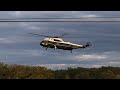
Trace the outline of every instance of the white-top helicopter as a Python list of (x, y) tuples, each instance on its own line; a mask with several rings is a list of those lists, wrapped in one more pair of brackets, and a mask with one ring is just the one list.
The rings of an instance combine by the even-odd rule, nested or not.
[[(83, 44), (75, 44), (70, 42), (66, 42), (61, 38), (72, 38), (72, 37), (62, 37), (67, 34), (61, 34), (63, 35), (53, 37), (51, 36), (42, 35), (33, 33), (28, 33), (30, 34), (39, 36), (46, 37), (43, 41), (40, 42), (40, 45), (44, 47), (46, 47), (46, 51), (48, 48), (53, 48), (54, 50), (58, 49), (69, 50), (71, 51), (71, 54), (73, 49), (84, 48), (92, 46), (91, 45), (91, 43), (90, 42), (86, 42), (86, 43), (82, 45)], [(73, 37), (73, 39), (74, 38), (76, 37)]]

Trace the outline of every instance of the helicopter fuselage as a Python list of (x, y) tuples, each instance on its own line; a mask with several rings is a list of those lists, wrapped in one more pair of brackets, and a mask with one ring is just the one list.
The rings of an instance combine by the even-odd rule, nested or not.
[[(46, 37), (48, 38), (46, 38), (42, 41), (40, 43), (41, 46), (46, 47), (46, 51), (48, 48), (53, 48), (54, 50), (57, 49), (70, 50), (72, 54), (72, 51), (73, 49), (84, 48), (91, 46), (91, 43), (89, 42), (85, 42), (85, 44), (81, 45), (83, 44), (76, 44), (69, 42), (62, 41), (64, 40), (62, 38), (64, 38), (66, 38), (62, 36), (66, 35), (67, 34), (63, 34), (59, 36), (54, 37), (50, 36), (43, 35), (34, 33), (28, 33), (30, 34), (38, 36)], [(66, 37), (67, 38), (72, 38), (70, 37)], [(61, 39), (60, 37), (61, 37), (62, 37)]]
[(49, 48), (54, 48), (54, 50), (57, 49), (70, 50), (72, 51), (73, 49), (84, 48), (85, 48), (85, 45), (76, 44), (68, 42), (63, 41), (63, 39), (59, 38), (45, 38), (41, 43), (40, 41), (40, 45), (44, 47), (46, 47), (46, 51), (48, 47)]

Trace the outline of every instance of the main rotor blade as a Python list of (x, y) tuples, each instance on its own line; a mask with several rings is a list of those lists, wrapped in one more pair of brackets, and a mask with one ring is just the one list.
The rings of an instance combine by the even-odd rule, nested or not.
[(27, 34), (37, 35), (35, 36), (39, 36), (42, 37), (40, 36), (45, 37), (53, 37), (51, 36), (42, 35), (33, 33), (29, 33)]
[(80, 37), (61, 37), (64, 38), (82, 38)]
[(65, 33), (60, 36), (61, 37), (65, 35), (67, 35), (67, 33)]
[(68, 37), (70, 36), (66, 37), (62, 37), (65, 35), (68, 35), (66, 33), (59, 36), (48, 36), (40, 34), (32, 33), (27, 33), (29, 34), (41, 37), (45, 37), (52, 38), (57, 38), (55, 37), (60, 38), (83, 38), (81, 37)]

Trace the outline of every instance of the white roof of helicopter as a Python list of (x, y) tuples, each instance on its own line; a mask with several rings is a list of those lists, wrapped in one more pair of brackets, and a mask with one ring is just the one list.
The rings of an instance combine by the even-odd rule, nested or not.
[(61, 38), (45, 38), (44, 40), (54, 41), (55, 40), (59, 40), (61, 42), (65, 42), (63, 43), (74, 45), (78, 46), (82, 46), (83, 45), (75, 44), (68, 42), (63, 41), (63, 39)]
[(63, 42), (63, 39), (61, 38), (46, 38), (43, 40), (52, 40), (50, 41), (58, 40)]

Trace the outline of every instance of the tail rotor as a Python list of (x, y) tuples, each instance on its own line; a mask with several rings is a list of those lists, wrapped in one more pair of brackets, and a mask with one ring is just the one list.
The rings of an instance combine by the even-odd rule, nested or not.
[(91, 47), (92, 46), (91, 42), (86, 42), (84, 46), (86, 48), (87, 47)]

